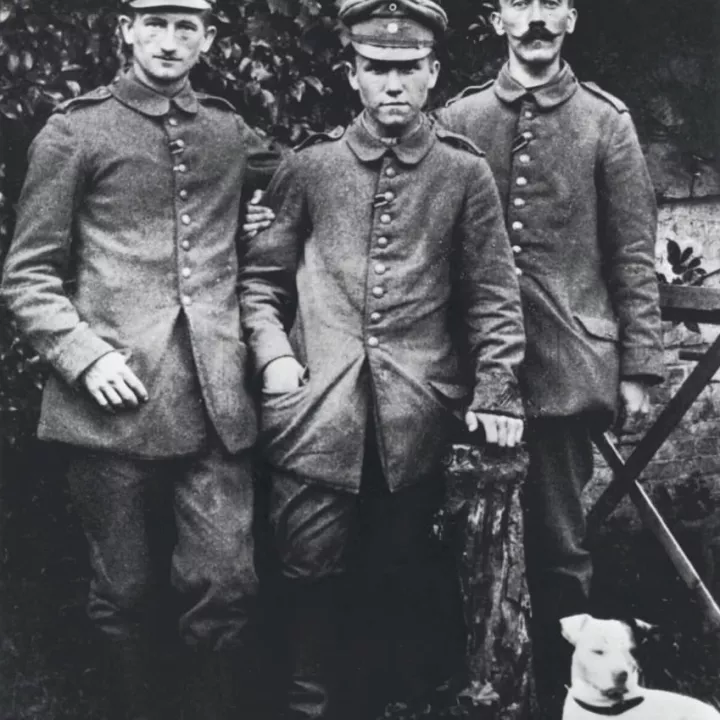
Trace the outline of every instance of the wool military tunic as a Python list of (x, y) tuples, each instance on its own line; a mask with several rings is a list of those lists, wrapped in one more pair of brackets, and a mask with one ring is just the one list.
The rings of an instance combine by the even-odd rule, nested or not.
[(654, 265), (656, 214), (654, 194), (638, 139), (627, 108), (618, 100), (591, 85), (580, 84), (567, 64), (549, 84), (527, 90), (512, 78), (506, 64), (495, 82), (451, 103), (437, 114), (440, 121), (455, 132), (465, 134), (486, 152), (501, 195), (520, 280), (528, 346), (520, 377), (530, 416), (565, 416), (583, 412), (614, 412), (619, 379), (643, 376), (652, 382), (662, 378), (662, 362), (658, 293)]
[[(20, 201), (17, 231), (4, 268), (3, 294), (26, 336), (53, 368), (44, 392), (39, 437), (147, 457), (184, 455), (202, 447), (208, 417), (227, 449), (234, 452), (253, 444), (256, 432), (256, 414), (245, 384), (246, 348), (242, 341), (236, 289), (238, 258), (236, 245), (243, 187), (266, 183), (278, 162), (224, 100), (194, 93), (189, 85), (171, 100), (142, 85), (130, 72), (111, 85), (67, 103), (53, 116), (32, 144), (30, 169)], [(78, 383), (83, 372), (101, 356), (113, 350), (120, 350), (149, 393), (149, 401), (139, 408), (110, 414), (102, 410)]]
[[(522, 415), (514, 370), (523, 356), (524, 338), (515, 270), (494, 182), (487, 164), (468, 143), (424, 121), (410, 137), (390, 148), (378, 141), (358, 119), (344, 134), (337, 133), (285, 160), (269, 188), (269, 201), (277, 216), (273, 226), (250, 242), (241, 276), (242, 319), (259, 373), (276, 358), (293, 354), (309, 369), (309, 381), (295, 392), (262, 397), (261, 438), (266, 457), (274, 466), (295, 472), (306, 480), (355, 491), (359, 490), (368, 412), (373, 412), (380, 457), (389, 486), (394, 490), (423, 479), (435, 471), (446, 441), (468, 404), (474, 411)], [(461, 348), (466, 349), (471, 372), (462, 375)]]

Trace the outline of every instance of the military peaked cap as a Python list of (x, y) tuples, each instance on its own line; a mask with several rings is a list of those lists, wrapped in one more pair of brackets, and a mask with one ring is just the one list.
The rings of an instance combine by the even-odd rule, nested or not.
[(404, 61), (426, 57), (431, 51), (438, 37), (447, 29), (448, 19), (444, 9), (432, 0), (345, 0), (340, 8), (338, 16), (347, 30), (348, 39), (359, 54), (370, 59)]
[(164, 8), (168, 8), (199, 11), (210, 10), (214, 8), (216, 0), (121, 0), (123, 6), (129, 8), (136, 10), (146, 10)]

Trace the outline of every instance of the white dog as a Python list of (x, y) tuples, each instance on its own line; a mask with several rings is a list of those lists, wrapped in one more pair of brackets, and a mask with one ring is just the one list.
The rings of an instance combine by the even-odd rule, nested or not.
[[(633, 654), (635, 643), (631, 626), (618, 620), (600, 620), (584, 614), (564, 618), (560, 621), (563, 635), (575, 648), (572, 659), (571, 682), (562, 715), (563, 720), (598, 720), (598, 716), (622, 716), (622, 720), (720, 720), (720, 714), (711, 706), (692, 698), (680, 694), (640, 687), (638, 681), (638, 667)], [(648, 630), (651, 626), (636, 620), (638, 628)]]

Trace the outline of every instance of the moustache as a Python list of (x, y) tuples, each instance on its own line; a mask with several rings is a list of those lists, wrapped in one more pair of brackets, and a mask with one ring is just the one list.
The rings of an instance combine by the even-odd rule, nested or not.
[(530, 43), (537, 40), (553, 41), (557, 36), (556, 34), (551, 32), (545, 27), (531, 27), (521, 38), (522, 43)]

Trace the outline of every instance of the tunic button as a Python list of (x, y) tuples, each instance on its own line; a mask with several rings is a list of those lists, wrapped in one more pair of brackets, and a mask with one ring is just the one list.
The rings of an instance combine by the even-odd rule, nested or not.
[(185, 241), (182, 241), (181, 245), (184, 250), (189, 250), (191, 246), (189, 241), (187, 240), (183, 240)]
[(385, 171), (385, 175), (388, 177), (395, 177), (397, 173), (396, 170), (392, 167), (387, 167)]
[(188, 197), (188, 191), (184, 189), (182, 189), (181, 191), (180, 189), (179, 195), (181, 199), (187, 199)]
[(377, 263), (374, 268), (375, 272), (375, 273), (380, 275), (385, 274), (386, 270), (387, 270), (386, 266), (382, 263)]
[(526, 164), (530, 162), (530, 156), (526, 154), (522, 154), (519, 158), (520, 162)]
[(533, 117), (534, 116), (532, 111), (525, 111), (524, 116), (524, 117), (528, 119), (532, 119)]
[(521, 251), (521, 247), (517, 245), (513, 245), (515, 246), (512, 246), (512, 249), (515, 254), (519, 254)]
[(186, 295), (185, 295), (183, 296), (182, 297), (182, 304), (186, 306), (190, 306), (192, 304), (192, 300), (190, 296)]
[(374, 337), (369, 337), (368, 340), (368, 345), (371, 347), (375, 348), (379, 346), (379, 342), (378, 338)]
[(372, 294), (377, 298), (381, 298), (385, 295), (385, 290), (380, 286), (375, 286), (372, 290)]
[(182, 276), (185, 278), (189, 278), (191, 275), (191, 269), (187, 267), (184, 267), (182, 271)]
[(525, 206), (526, 205), (526, 201), (522, 198), (515, 198), (513, 201), (514, 206), (520, 208)]
[(528, 182), (527, 178), (521, 176), (516, 179), (516, 185), (521, 186), (526, 186)]
[(382, 247), (383, 248), (388, 246), (389, 242), (388, 238), (383, 236), (381, 236), (377, 241), (378, 246)]
[(180, 173), (185, 173), (187, 170), (187, 166), (184, 164), (179, 164), (179, 165), (175, 167), (175, 170)]
[(522, 132), (522, 137), (527, 140), (529, 141), (533, 139), (534, 137), (532, 132), (528, 131), (527, 131), (523, 133)]
[(389, 202), (393, 200), (395, 197), (394, 193), (392, 191), (388, 191), (384, 193), (384, 196), (385, 200)]
[(384, 214), (380, 216), (380, 221), (385, 224), (391, 223), (390, 222), (392, 217), (388, 214)]
[(374, 322), (379, 322), (381, 319), (381, 313), (377, 312), (373, 312), (370, 316), (371, 321)]
[(172, 117), (168, 119), (168, 124), (174, 127), (178, 125), (178, 121), (176, 118)]
[(188, 214), (184, 214), (181, 216), (181, 220), (184, 225), (189, 225), (191, 222), (191, 218)]
[(512, 229), (518, 231), (523, 229), (524, 228), (524, 224), (520, 221), (516, 221), (512, 223)]
[(515, 270), (517, 276), (520, 276), (524, 273), (523, 272), (520, 268), (516, 267)]

